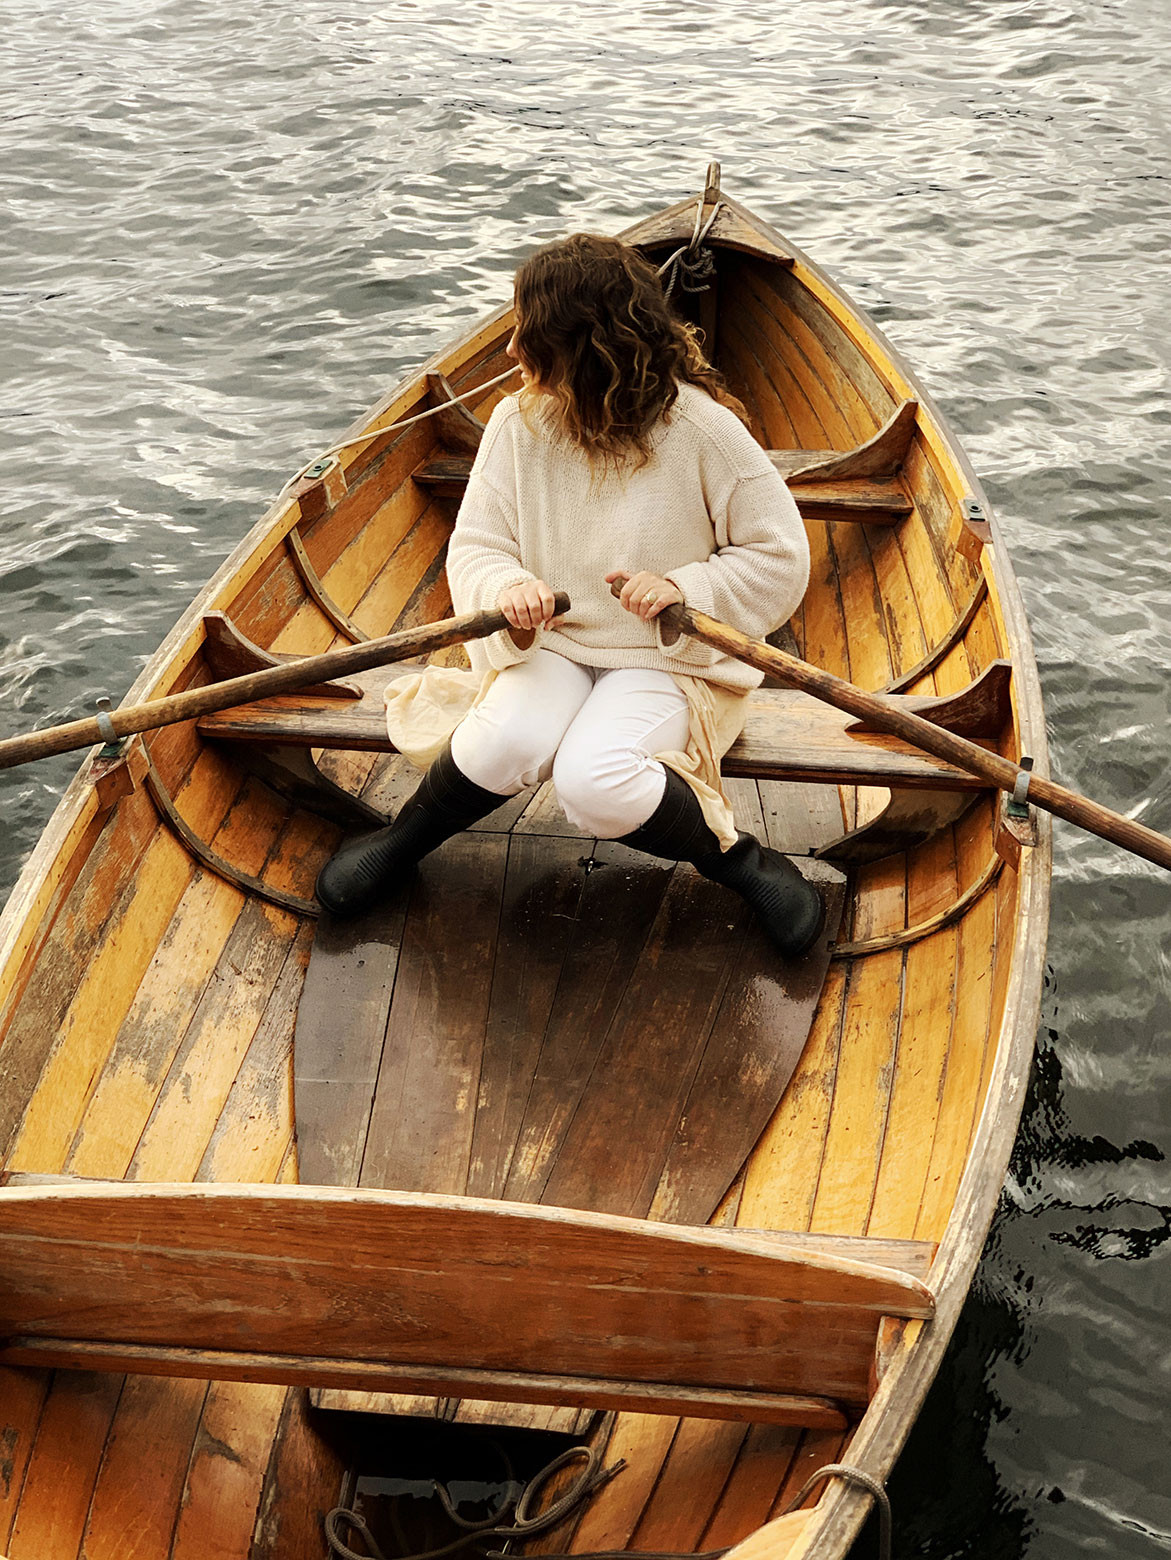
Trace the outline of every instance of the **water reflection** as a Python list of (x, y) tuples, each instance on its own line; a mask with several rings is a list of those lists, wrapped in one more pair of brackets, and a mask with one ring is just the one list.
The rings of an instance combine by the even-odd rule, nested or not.
[[(1002, 517), (1036, 633), (1058, 773), (1069, 783), (1156, 826), (1171, 827), (1166, 671), (1171, 658), (1171, 556), (1162, 539), (1171, 486), (1168, 362), (1166, 6), (1113, 0), (832, 0), (816, 8), (655, 0), (463, 0), (340, 10), (319, 0), (288, 9), (88, 0), (65, 11), (14, 0), (6, 7), (2, 253), (5, 521), (0, 530), (0, 734), (68, 717), (128, 684), (185, 605), (291, 471), (448, 335), (504, 296), (513, 265), (535, 243), (575, 225), (613, 228), (695, 188), (709, 157), (724, 161), (726, 185), (812, 251), (879, 318), (956, 423)], [(939, 1478), (904, 1474), (903, 1515), (922, 1554), (1151, 1554), (1163, 1548), (1166, 1433), (1154, 1410), (1167, 1351), (1168, 952), (1171, 920), (1164, 878), (1104, 845), (1059, 829), (1051, 959), (1061, 972), (1015, 1172), (1023, 1202), (1007, 1200), (928, 1423), (949, 1427), (912, 1443)], [(0, 775), (0, 882), (8, 888), (75, 766), (69, 757)]]

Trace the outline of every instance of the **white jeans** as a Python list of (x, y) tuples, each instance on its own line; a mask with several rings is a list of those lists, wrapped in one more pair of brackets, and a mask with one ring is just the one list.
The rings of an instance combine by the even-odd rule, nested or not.
[(652, 755), (686, 747), (690, 722), (687, 700), (671, 675), (660, 670), (587, 668), (545, 648), (499, 674), (483, 701), (463, 721), (452, 736), (452, 756), (459, 770), (476, 784), (502, 795), (512, 795), (552, 777), (560, 804), (570, 822), (599, 838), (618, 838), (644, 824), (662, 800), (666, 781), (664, 768)]

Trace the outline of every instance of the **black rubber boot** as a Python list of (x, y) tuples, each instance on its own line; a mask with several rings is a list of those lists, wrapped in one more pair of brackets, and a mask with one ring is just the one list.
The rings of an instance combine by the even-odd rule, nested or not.
[(430, 766), (416, 791), (402, 806), (393, 824), (346, 842), (319, 872), (314, 893), (321, 905), (335, 916), (349, 916), (362, 912), (387, 895), (417, 862), (452, 836), (504, 804), (510, 798), (487, 790), (468, 779), (456, 766), (448, 746)]
[(735, 891), (750, 905), (778, 950), (786, 958), (799, 958), (814, 945), (824, 925), (825, 907), (820, 893), (783, 854), (762, 845), (751, 835), (742, 833), (729, 851), (721, 851), (718, 840), (705, 821), (698, 798), (688, 784), (673, 771), (667, 770), (667, 783), (663, 799), (648, 821), (620, 842), (665, 859), (690, 861), (702, 875)]

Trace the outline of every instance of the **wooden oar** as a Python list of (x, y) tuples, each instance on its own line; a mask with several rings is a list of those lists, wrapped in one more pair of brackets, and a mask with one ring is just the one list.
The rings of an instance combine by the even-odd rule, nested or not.
[[(490, 611), (461, 616), (283, 664), (135, 706), (121, 708), (101, 717), (90, 717), (0, 742), (0, 769), (173, 724), (263, 698), (294, 692), (307, 686), (420, 655), (511, 628), (501, 611)], [(567, 594), (556, 594), (556, 614), (567, 612), (570, 604)]]
[(1027, 801), (1164, 868), (1171, 869), (1171, 839), (1050, 780), (1023, 770), (1020, 766), (938, 726), (880, 694), (868, 692), (773, 647), (749, 637), (703, 613), (676, 604), (662, 611), (659, 620), (668, 630), (682, 632), (775, 677), (867, 722), (875, 730), (886, 732), (975, 775), (999, 789), (1013, 794), (1028, 773)]

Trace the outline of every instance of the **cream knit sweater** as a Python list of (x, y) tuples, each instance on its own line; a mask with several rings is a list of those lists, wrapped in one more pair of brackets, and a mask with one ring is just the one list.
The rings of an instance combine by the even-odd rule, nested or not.
[[(503, 588), (536, 578), (570, 595), (572, 609), (556, 627), (540, 629), (535, 643), (588, 667), (653, 667), (745, 692), (760, 683), (762, 674), (685, 636), (664, 647), (657, 626), (623, 610), (605, 582), (607, 572), (648, 570), (673, 580), (688, 604), (758, 638), (787, 620), (803, 598), (809, 575), (809, 548), (795, 501), (763, 451), (733, 413), (697, 387), (682, 383), (674, 405), (652, 434), (652, 457), (640, 470), (596, 472), (581, 451), (553, 434), (534, 410), (523, 414), (515, 396), (504, 399), (492, 414), (478, 452), (450, 544), (447, 568), (456, 613), (493, 609)], [(506, 634), (467, 645), (475, 670), (501, 669), (525, 657)]]

